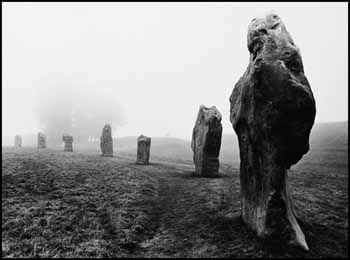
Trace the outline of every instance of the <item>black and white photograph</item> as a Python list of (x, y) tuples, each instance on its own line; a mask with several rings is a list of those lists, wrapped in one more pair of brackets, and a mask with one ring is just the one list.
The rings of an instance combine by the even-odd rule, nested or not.
[(2, 1), (2, 258), (342, 258), (348, 258), (348, 2), (10, 2)]

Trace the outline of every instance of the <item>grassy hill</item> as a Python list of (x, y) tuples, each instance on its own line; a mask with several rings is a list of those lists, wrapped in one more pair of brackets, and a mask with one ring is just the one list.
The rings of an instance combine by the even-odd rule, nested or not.
[[(348, 149), (348, 122), (323, 123), (318, 123), (313, 126), (310, 137), (310, 150), (294, 167), (307, 167), (311, 164), (326, 164), (332, 167), (332, 165), (339, 164), (344, 168), (348, 168), (348, 161), (347, 157)], [(192, 161), (193, 154), (190, 145), (190, 141), (174, 138), (152, 138), (151, 151), (151, 157), (158, 158), (160, 157), (185, 161)], [(231, 134), (222, 135), (222, 141), (220, 153), (220, 162), (233, 165), (235, 167), (239, 167), (240, 162), (238, 140), (236, 135), (234, 132)], [(123, 137), (115, 140), (115, 151), (125, 153), (136, 156), (136, 144), (137, 136), (132, 137)]]
[(310, 135), (310, 151), (294, 166), (292, 166), (292, 169), (301, 170), (316, 170), (325, 174), (331, 174), (335, 169), (344, 174), (348, 174), (348, 122), (325, 123), (315, 124)]
[[(344, 161), (343, 164), (347, 167), (347, 159), (342, 154), (347, 153), (348, 149), (348, 121), (343, 122), (317, 123), (313, 126), (310, 137), (310, 150), (297, 165), (304, 165), (308, 162), (316, 161), (317, 163), (321, 161), (327, 161), (331, 164), (330, 159), (324, 156), (329, 156), (329, 152), (332, 151)], [(151, 150), (151, 157), (158, 158), (166, 158), (185, 161), (192, 161), (192, 153), (190, 141), (177, 138), (165, 137), (152, 137)], [(237, 136), (232, 129), (232, 134), (226, 134), (222, 136), (222, 141), (219, 160), (223, 163), (231, 164), (237, 167), (240, 161), (239, 156), (239, 149)], [(127, 137), (121, 137), (114, 140), (114, 150), (116, 153), (121, 152), (130, 155), (134, 154), (136, 157), (137, 136), (131, 136)], [(100, 153), (99, 142), (83, 144), (73, 144), (75, 150), (87, 151)], [(30, 135), (28, 134), (23, 136), (23, 146), (36, 146), (36, 135)], [(3, 145), (13, 146), (13, 137), (3, 137)]]
[[(347, 152), (348, 154), (348, 121), (343, 122), (317, 123), (313, 126), (310, 137), (310, 150), (297, 164), (291, 167), (298, 169), (307, 168), (315, 164), (322, 164), (331, 167), (338, 164), (346, 170), (348, 166)], [(152, 137), (151, 150), (150, 158), (168, 160), (176, 160), (184, 162), (192, 162), (192, 153), (190, 141), (177, 138), (165, 137)], [(230, 164), (235, 167), (239, 167), (240, 162), (238, 140), (236, 135), (232, 129), (232, 134), (226, 134), (222, 136), (222, 141), (219, 159), (221, 163)], [(122, 154), (136, 157), (137, 136), (131, 136), (127, 137), (122, 137), (114, 139), (114, 150), (116, 154)], [(79, 144), (75, 143), (73, 144), (75, 151), (83, 151), (91, 153), (100, 153), (99, 141), (94, 143)], [(36, 135), (30, 135), (28, 134), (23, 136), (23, 146), (36, 146)], [(3, 137), (2, 144), (12, 146), (13, 142), (13, 137)], [(60, 149), (60, 147), (55, 148)]]

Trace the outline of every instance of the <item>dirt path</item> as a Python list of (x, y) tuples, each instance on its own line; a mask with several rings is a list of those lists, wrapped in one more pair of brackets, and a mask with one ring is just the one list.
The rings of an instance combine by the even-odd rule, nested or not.
[[(238, 179), (238, 170), (231, 170), (231, 175), (225, 175), (215, 178), (202, 178), (192, 176), (193, 166), (186, 164), (168, 164), (160, 162), (156, 162), (148, 166), (128, 166), (154, 176), (159, 180), (158, 202), (150, 214), (157, 216), (152, 220), (158, 223), (156, 228), (139, 242), (138, 248), (132, 251), (132, 256), (143, 257), (191, 257), (246, 256), (251, 251), (256, 253), (256, 249), (249, 243), (243, 244), (246, 235), (242, 234), (246, 231), (242, 224), (240, 218)], [(225, 254), (227, 247), (231, 247), (235, 239), (240, 239), (239, 244), (229, 254)], [(227, 167), (222, 167), (221, 171), (228, 171)]]
[(201, 254), (208, 256), (209, 251), (215, 251), (215, 247), (204, 242), (205, 238), (205, 233), (207, 233), (205, 219), (220, 209), (225, 202), (224, 193), (214, 192), (215, 188), (223, 184), (223, 180), (211, 180), (208, 186), (199, 179), (195, 180), (172, 172), (167, 178), (162, 178), (160, 187), (160, 208), (162, 213), (160, 217), (159, 226), (153, 236), (143, 241), (140, 245), (143, 249), (140, 256), (147, 257), (178, 257), (201, 256)]

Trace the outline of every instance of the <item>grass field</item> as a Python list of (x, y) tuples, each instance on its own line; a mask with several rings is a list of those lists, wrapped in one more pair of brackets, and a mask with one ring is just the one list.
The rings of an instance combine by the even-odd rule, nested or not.
[(240, 216), (239, 183), (239, 174), (236, 163), (229, 164), (222, 160), (219, 178), (202, 178), (191, 176), (194, 169), (189, 153), (171, 153), (183, 149), (181, 142), (176, 139), (176, 144), (152, 143), (150, 166), (135, 165), (135, 152), (125, 149), (119, 152), (112, 158), (100, 157), (98, 150), (78, 150), (72, 153), (51, 149), (38, 150), (34, 148), (2, 148), (2, 257), (344, 257), (348, 257), (348, 152), (347, 138), (325, 139), (331, 142), (312, 145), (309, 153), (289, 171), (289, 178), (300, 225), (305, 234), (310, 251), (306, 252), (260, 240), (243, 225)]

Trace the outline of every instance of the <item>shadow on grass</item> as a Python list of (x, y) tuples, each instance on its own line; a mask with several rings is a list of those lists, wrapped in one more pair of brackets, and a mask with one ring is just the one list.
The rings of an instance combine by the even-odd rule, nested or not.
[(205, 176), (198, 175), (195, 171), (183, 171), (183, 174), (181, 174), (181, 177), (185, 179), (207, 179), (224, 178), (229, 178), (230, 176), (221, 172), (220, 172), (217, 174), (216, 174)]
[[(332, 226), (331, 224), (325, 225), (317, 223), (312, 222), (312, 220), (305, 222), (298, 218), (298, 222), (305, 235), (308, 244), (310, 249), (309, 253), (306, 255), (309, 257), (343, 257), (348, 256), (348, 237), (347, 233), (337, 227)], [(305, 255), (305, 253), (299, 252), (301, 257)]]
[(158, 163), (150, 162), (148, 164), (136, 163), (136, 160), (133, 162), (128, 163), (128, 165), (143, 167), (158, 166), (163, 166), (163, 164), (162, 163)]
[[(222, 257), (279, 257), (288, 258), (297, 257), (301, 258), (308, 257), (338, 257), (343, 258), (348, 255), (348, 239), (347, 234), (332, 226), (309, 222), (307, 223), (302, 220), (297, 219), (305, 235), (310, 250), (306, 251), (275, 238), (258, 238), (255, 233), (243, 221), (240, 214), (239, 209), (233, 209), (227, 204), (222, 211), (213, 211), (206, 207), (198, 207), (190, 224), (194, 225), (196, 228), (187, 224), (184, 225), (184, 233), (189, 232), (196, 232), (204, 240), (203, 243), (216, 246), (215, 255)], [(225, 215), (224, 212), (231, 212)]]

